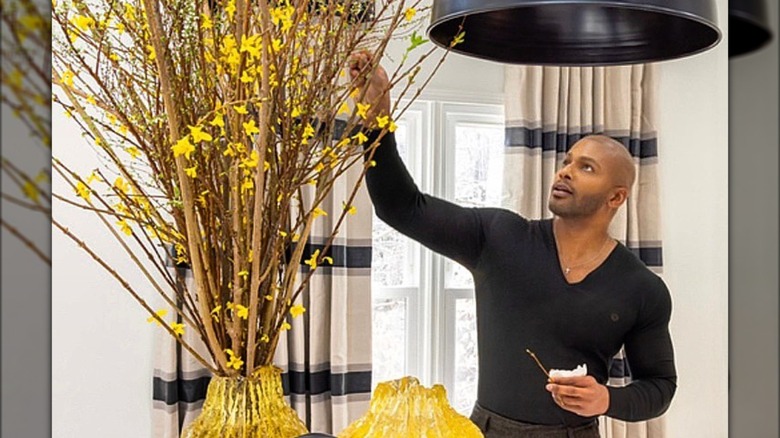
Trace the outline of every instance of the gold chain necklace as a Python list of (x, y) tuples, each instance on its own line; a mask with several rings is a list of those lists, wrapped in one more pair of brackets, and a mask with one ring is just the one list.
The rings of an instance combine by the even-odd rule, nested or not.
[(589, 264), (596, 260), (602, 253), (607, 244), (611, 239), (610, 237), (607, 237), (602, 245), (600, 249), (593, 258), (585, 262), (572, 266), (568, 266), (564, 267), (564, 275), (568, 275), (572, 270)]

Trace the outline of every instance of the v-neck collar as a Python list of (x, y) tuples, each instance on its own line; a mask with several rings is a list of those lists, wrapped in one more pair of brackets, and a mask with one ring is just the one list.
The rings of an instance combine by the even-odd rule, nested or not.
[(561, 267), (561, 262), (556, 239), (553, 229), (553, 219), (544, 219), (543, 222), (545, 231), (548, 237), (550, 245), (555, 257), (555, 270), (558, 276), (563, 283), (568, 286), (578, 286), (583, 284), (592, 276), (602, 270), (607, 263), (613, 258), (613, 256), (620, 244), (619, 242), (610, 250), (606, 258), (602, 262), (589, 272), (580, 280), (576, 282), (569, 282), (566, 277)]

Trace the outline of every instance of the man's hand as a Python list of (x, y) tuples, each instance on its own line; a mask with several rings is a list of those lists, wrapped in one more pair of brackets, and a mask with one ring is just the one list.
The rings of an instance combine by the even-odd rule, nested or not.
[(550, 383), (546, 385), (546, 389), (551, 393), (555, 401), (560, 407), (583, 417), (591, 417), (605, 414), (608, 410), (610, 401), (608, 389), (603, 385), (599, 384), (592, 376), (569, 377), (556, 377)]
[(350, 76), (353, 82), (353, 86), (359, 91), (357, 93), (358, 99), (366, 86), (365, 93), (359, 103), (370, 105), (366, 113), (366, 120), (365, 125), (372, 126), (375, 124), (377, 116), (389, 115), (390, 111), (390, 98), (389, 93), (390, 83), (386, 72), (380, 65), (376, 65), (376, 69), (372, 64), (372, 55), (366, 51), (361, 51), (353, 54), (350, 59)]

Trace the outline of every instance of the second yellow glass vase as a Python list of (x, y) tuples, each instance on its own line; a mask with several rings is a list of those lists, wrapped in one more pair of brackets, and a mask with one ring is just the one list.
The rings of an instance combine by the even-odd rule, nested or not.
[(446, 391), (442, 385), (435, 385), (431, 388), (424, 388), (415, 377), (405, 377), (397, 380), (380, 383), (377, 387), (371, 400), (368, 413), (353, 423), (340, 434), (338, 438), (404, 438), (413, 437), (436, 438), (483, 438), (483, 435), (476, 425), (453, 409), (449, 404), (446, 395)]

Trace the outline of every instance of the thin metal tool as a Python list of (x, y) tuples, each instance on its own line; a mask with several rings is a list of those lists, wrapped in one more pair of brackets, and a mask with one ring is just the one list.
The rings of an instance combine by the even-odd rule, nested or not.
[(531, 356), (538, 366), (544, 373), (547, 377), (547, 378), (551, 380), (552, 379), (548, 372), (545, 368), (541, 363), (537, 356), (530, 350), (526, 348), (525, 351)]

